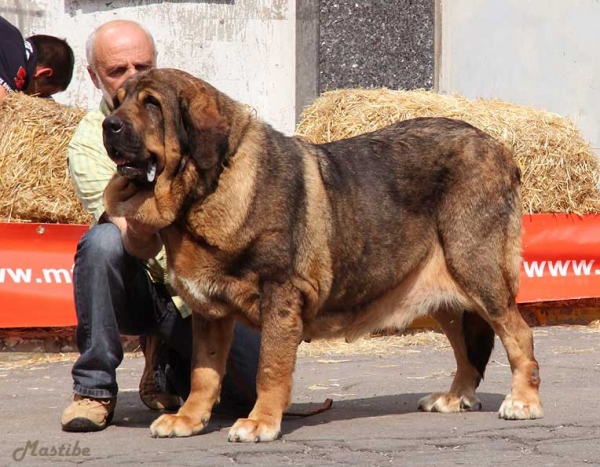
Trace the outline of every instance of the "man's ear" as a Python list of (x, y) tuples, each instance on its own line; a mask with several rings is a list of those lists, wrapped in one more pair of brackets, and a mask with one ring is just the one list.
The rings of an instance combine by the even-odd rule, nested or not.
[(88, 65), (87, 68), (88, 73), (92, 81), (97, 89), (101, 89), (98, 76), (96, 74), (93, 70), (91, 66)]
[(33, 79), (38, 80), (51, 77), (53, 74), (53, 70), (52, 68), (38, 65), (36, 67)]
[(229, 126), (225, 117), (220, 114), (216, 97), (210, 93), (204, 88), (196, 89), (192, 97), (184, 95), (180, 96), (180, 112), (182, 125), (178, 132), (180, 136), (180, 140), (189, 150), (190, 155), (199, 169), (208, 170), (214, 167), (226, 157), (228, 149)]

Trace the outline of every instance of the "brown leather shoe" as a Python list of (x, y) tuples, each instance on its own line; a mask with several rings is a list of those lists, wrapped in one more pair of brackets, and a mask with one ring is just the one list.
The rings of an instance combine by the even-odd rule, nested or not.
[(62, 430), (70, 432), (85, 432), (98, 431), (102, 430), (108, 426), (112, 420), (117, 398), (108, 398), (102, 399), (83, 396), (79, 394), (74, 394), (73, 402), (64, 410), (61, 421)]
[(145, 405), (152, 410), (169, 411), (177, 411), (180, 405), (180, 398), (175, 395), (166, 394), (157, 387), (154, 376), (154, 370), (156, 362), (156, 357), (161, 341), (160, 337), (154, 335), (140, 336), (140, 345), (145, 358), (145, 364), (139, 387), (140, 398)]

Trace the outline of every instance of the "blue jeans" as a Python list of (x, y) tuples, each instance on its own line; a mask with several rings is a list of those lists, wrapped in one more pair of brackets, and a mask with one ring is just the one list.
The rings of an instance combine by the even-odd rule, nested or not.
[[(112, 223), (94, 225), (80, 240), (75, 257), (74, 276), (74, 296), (77, 319), (76, 339), (80, 354), (72, 369), (74, 392), (80, 395), (99, 398), (115, 397), (118, 392), (116, 370), (123, 358), (121, 334), (133, 335), (156, 334), (162, 337), (168, 347), (167, 377), (172, 379), (170, 385), (184, 400), (189, 392), (192, 345), (191, 317), (182, 318), (163, 285), (152, 282), (141, 261), (124, 251), (119, 229)], [(242, 406), (251, 407), (256, 399), (256, 377), (260, 346), (260, 335), (237, 322), (221, 393), (221, 407), (225, 410)]]

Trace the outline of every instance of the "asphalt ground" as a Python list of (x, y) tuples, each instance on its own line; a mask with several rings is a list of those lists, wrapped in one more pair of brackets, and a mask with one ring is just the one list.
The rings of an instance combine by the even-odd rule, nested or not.
[(267, 466), (459, 466), (579, 466), (600, 465), (600, 331), (597, 325), (534, 328), (536, 353), (542, 377), (541, 394), (545, 412), (544, 419), (528, 421), (505, 421), (497, 418), (497, 411), (510, 386), (510, 369), (504, 351), (498, 340), (478, 395), (483, 403), (483, 411), (454, 414), (423, 413), (416, 410), (418, 400), (431, 392), (448, 390), (455, 366), (452, 351), (441, 336), (429, 333), (423, 338), (397, 336), (363, 339), (357, 345), (335, 344), (303, 344), (295, 373), (292, 410), (303, 411), (319, 405), (328, 397), (334, 400), (331, 410), (305, 418), (285, 417), (282, 438), (272, 443), (243, 444), (227, 442), (227, 431), (235, 419), (214, 416), (205, 434), (183, 439), (155, 439), (150, 436), (149, 425), (158, 416), (141, 404), (137, 389), (143, 366), (142, 357), (130, 353), (118, 370), (120, 393), (113, 424), (102, 432), (81, 434), (61, 432), (60, 417), (71, 396), (70, 368), (75, 354), (0, 353), (0, 465), (29, 466), (61, 465), (112, 466), (154, 465), (159, 466), (221, 466), (244, 465)]

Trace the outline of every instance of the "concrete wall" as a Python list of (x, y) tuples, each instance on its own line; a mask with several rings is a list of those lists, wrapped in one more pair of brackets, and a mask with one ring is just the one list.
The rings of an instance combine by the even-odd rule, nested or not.
[(320, 93), (329, 89), (360, 87), (386, 87), (394, 89), (432, 88), (434, 78), (434, 0), (320, 0), (319, 87)]
[(69, 89), (56, 97), (62, 103), (93, 108), (101, 98), (85, 72), (84, 44), (88, 35), (97, 25), (114, 18), (129, 18), (145, 24), (154, 34), (159, 52), (159, 65), (182, 68), (210, 82), (236, 99), (254, 106), (261, 117), (281, 131), (292, 133), (301, 110), (312, 102), (319, 92), (340, 87), (430, 88), (434, 81), (439, 92), (459, 92), (469, 97), (492, 97), (545, 109), (573, 118), (596, 149), (600, 147), (600, 72), (600, 62), (596, 57), (600, 44), (600, 1), (589, 0), (363, 0), (110, 0), (0, 0), (0, 13), (27, 34), (48, 33), (64, 37), (73, 45), (77, 58), (75, 76)]
[(481, 97), (496, 98), (545, 109), (572, 118), (597, 152), (600, 147), (600, 61), (597, 54), (600, 49), (600, 2), (592, 0), (439, 0), (441, 6), (440, 51), (437, 67), (439, 74), (439, 91), (448, 93), (459, 92), (471, 98)]
[(67, 91), (55, 97), (61, 103), (92, 108), (97, 106), (100, 96), (87, 77), (84, 47), (87, 36), (96, 26), (111, 19), (126, 18), (141, 22), (153, 32), (159, 52), (159, 65), (180, 68), (207, 80), (236, 99), (254, 106), (261, 117), (280, 130), (291, 134), (302, 109), (311, 104), (321, 91), (342, 87), (431, 88), (433, 83), (434, 0), (367, 0), (359, 2), (348, 0), (111, 0), (0, 0), (0, 14), (19, 27), (24, 34), (45, 33), (65, 37), (74, 49), (77, 61), (73, 82)]
[(45, 33), (66, 38), (76, 53), (76, 68), (73, 80), (66, 92), (56, 95), (56, 100), (64, 104), (95, 108), (102, 96), (93, 86), (85, 70), (85, 42), (90, 32), (97, 26), (108, 20), (121, 18), (134, 20), (143, 24), (153, 33), (157, 45), (159, 66), (181, 68), (209, 82), (232, 97), (255, 107), (260, 117), (272, 124), (276, 128), (289, 134), (294, 131), (296, 114), (296, 0), (211, 0), (177, 1), (143, 0), (0, 0), (0, 14), (17, 26), (24, 34)]

